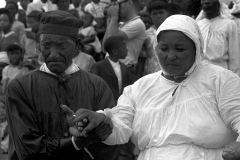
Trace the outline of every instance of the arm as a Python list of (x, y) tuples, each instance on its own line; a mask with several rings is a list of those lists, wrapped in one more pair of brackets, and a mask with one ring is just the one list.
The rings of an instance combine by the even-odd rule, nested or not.
[(228, 34), (229, 33), (228, 37), (229, 43), (228, 50), (229, 48), (229, 62), (228, 64), (229, 70), (233, 71), (235, 73), (240, 76), (240, 41), (239, 37), (238, 28), (234, 21), (233, 20), (231, 24), (229, 24)]
[[(224, 71), (225, 74), (221, 74), (220, 76), (219, 85), (217, 88), (216, 97), (218, 104), (219, 111), (222, 118), (226, 125), (234, 131), (239, 134), (238, 135), (237, 142), (233, 142), (233, 146), (231, 143), (230, 145), (235, 149), (235, 151), (235, 153), (232, 149), (230, 152), (227, 151), (224, 156), (226, 159), (233, 152), (236, 157), (237, 153), (240, 158), (240, 155), (240, 127), (240, 94), (239, 90), (240, 86), (240, 80), (238, 76), (228, 71)], [(234, 148), (234, 145), (235, 145), (235, 147), (237, 148)]]
[(89, 37), (85, 37), (82, 41), (82, 43), (86, 43), (84, 44), (94, 42), (96, 37), (95, 36), (97, 35), (92, 35)]

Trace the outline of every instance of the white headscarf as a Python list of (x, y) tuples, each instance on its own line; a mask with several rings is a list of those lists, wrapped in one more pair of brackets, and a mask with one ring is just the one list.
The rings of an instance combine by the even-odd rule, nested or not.
[[(182, 15), (175, 15), (168, 17), (159, 27), (155, 36), (155, 41), (154, 48), (156, 47), (157, 43), (157, 37), (161, 31), (170, 30), (180, 31), (190, 38), (195, 44), (196, 50), (196, 54), (195, 61), (193, 65), (185, 74), (185, 76), (187, 76), (191, 74), (198, 65), (201, 60), (200, 56), (203, 54), (203, 50), (204, 44), (200, 29), (199, 28), (195, 20), (188, 16)], [(164, 75), (168, 75), (170, 74), (166, 72), (162, 66), (161, 68), (162, 70)]]

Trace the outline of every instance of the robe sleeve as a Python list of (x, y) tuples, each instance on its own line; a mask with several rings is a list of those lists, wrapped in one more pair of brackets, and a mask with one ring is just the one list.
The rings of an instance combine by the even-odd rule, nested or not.
[(132, 90), (132, 86), (127, 86), (129, 87), (125, 87), (123, 94), (119, 98), (117, 106), (111, 109), (105, 109), (103, 113), (111, 118), (113, 125), (113, 130), (111, 135), (104, 141), (102, 142), (108, 145), (123, 144), (127, 143), (132, 135), (132, 124), (134, 117), (135, 111), (134, 94)]
[[(15, 151), (19, 159), (33, 159), (31, 158), (43, 159), (55, 152), (59, 150), (60, 142), (60, 138), (54, 138), (48, 137), (44, 135), (41, 135), (38, 122), (33, 108), (29, 104), (23, 91), (18, 81), (15, 80), (10, 83), (8, 87), (6, 104), (7, 106), (7, 118), (9, 125), (9, 130), (10, 138), (12, 141)], [(36, 153), (40, 153), (37, 156)]]
[(229, 47), (228, 45), (229, 51), (229, 62), (228, 64), (229, 70), (233, 71), (235, 73), (240, 76), (240, 58), (239, 54), (240, 48), (239, 43), (240, 45), (239, 38), (238, 28), (234, 21), (230, 21), (232, 22), (229, 26), (228, 32), (229, 32), (228, 36), (229, 40)]
[[(240, 81), (239, 77), (231, 72), (227, 71), (224, 71), (222, 75), (221, 73), (219, 80), (218, 89), (216, 93), (216, 97), (220, 114), (222, 118), (226, 125), (233, 129), (233, 131), (234, 131), (240, 135), (240, 90), (239, 92), (240, 86)], [(240, 143), (240, 137), (239, 135), (237, 141), (239, 141)]]

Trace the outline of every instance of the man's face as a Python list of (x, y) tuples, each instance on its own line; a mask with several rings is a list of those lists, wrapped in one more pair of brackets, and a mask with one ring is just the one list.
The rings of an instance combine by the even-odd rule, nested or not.
[(74, 40), (66, 36), (58, 35), (46, 34), (42, 34), (40, 37), (40, 49), (44, 60), (49, 70), (54, 73), (58, 74), (62, 74), (72, 63), (72, 59), (73, 59), (76, 47)]
[(119, 2), (118, 0), (119, 8), (119, 13), (120, 17), (124, 18), (124, 16), (125, 18), (129, 10), (130, 4), (129, 0), (120, 0)]
[(72, 2), (75, 8), (79, 7), (79, 6), (81, 2), (81, 0), (73, 0)]
[(207, 13), (214, 13), (219, 12), (220, 6), (220, 4), (218, 0), (201, 0), (201, 3), (203, 11)]
[(69, 8), (69, 3), (70, 5), (69, 0), (59, 0), (57, 4), (58, 10), (67, 11)]
[(169, 15), (168, 11), (167, 11), (164, 9), (155, 9), (151, 11), (150, 16), (153, 24), (157, 27), (159, 27), (163, 22)]
[(17, 6), (12, 3), (8, 3), (6, 7), (9, 11), (13, 17), (14, 18), (18, 11), (19, 10), (15, 7)]

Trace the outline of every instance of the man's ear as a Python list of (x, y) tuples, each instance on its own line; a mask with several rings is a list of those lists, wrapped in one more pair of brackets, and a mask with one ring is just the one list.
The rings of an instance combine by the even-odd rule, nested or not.
[(112, 50), (112, 54), (116, 56), (117, 54), (118, 56), (118, 50), (114, 49)]

